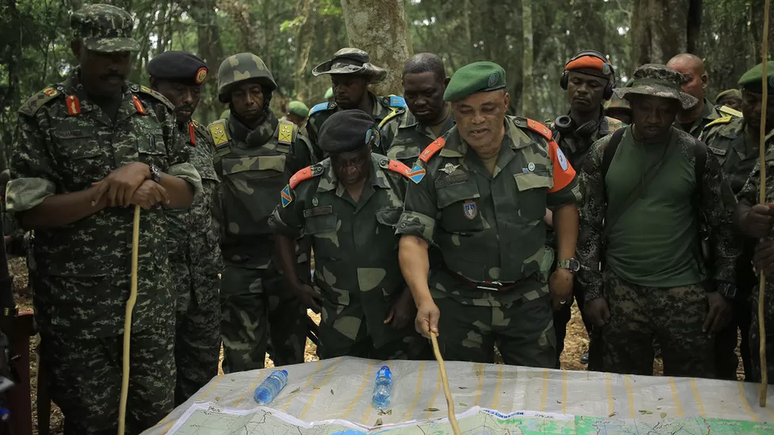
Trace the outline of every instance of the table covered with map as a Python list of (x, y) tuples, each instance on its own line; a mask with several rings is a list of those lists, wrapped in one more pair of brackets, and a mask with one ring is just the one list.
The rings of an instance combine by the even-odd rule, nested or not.
[[(594, 372), (552, 370), (493, 364), (478, 364), (466, 362), (446, 362), (449, 381), (461, 429), (464, 434), (686, 434), (774, 434), (774, 389), (769, 389), (767, 408), (758, 407), (758, 385), (748, 383), (691, 378), (635, 376)], [(289, 433), (307, 435), (354, 434), (452, 434), (447, 418), (447, 408), (436, 361), (377, 361), (346, 357), (284, 367), (289, 373), (289, 383), (268, 407), (257, 407), (252, 392), (274, 368), (217, 376), (194, 396), (145, 433), (151, 435), (213, 435), (217, 434), (278, 435)], [(371, 398), (376, 372), (383, 365), (388, 365), (393, 373), (393, 386), (390, 409), (381, 412), (372, 407)]]

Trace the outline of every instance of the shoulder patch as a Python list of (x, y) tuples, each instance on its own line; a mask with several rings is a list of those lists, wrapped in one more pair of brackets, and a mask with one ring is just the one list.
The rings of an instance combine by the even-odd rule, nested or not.
[(309, 113), (309, 117), (316, 113), (321, 111), (328, 110), (330, 105), (328, 102), (323, 102), (313, 106)]
[(226, 122), (222, 120), (218, 120), (213, 123), (209, 126), (210, 133), (214, 143), (216, 147), (219, 147), (228, 144), (229, 140), (225, 123)]
[(294, 131), (295, 125), (289, 122), (284, 121), (280, 121), (278, 128), (278, 143), (286, 145), (291, 145), (293, 141)]
[(289, 181), (289, 185), (290, 189), (294, 189), (303, 181), (313, 178), (322, 174), (322, 167), (318, 164), (314, 164), (316, 165), (309, 166), (297, 172), (291, 177)]
[(149, 88), (145, 86), (141, 86), (139, 89), (139, 92), (146, 95), (149, 95), (163, 103), (169, 108), (173, 111), (175, 110), (175, 106), (165, 97), (160, 93)]
[(428, 162), (430, 158), (443, 148), (445, 145), (446, 140), (442, 137), (435, 140), (423, 150), (419, 157), (419, 159), (426, 163)]
[(281, 191), (281, 204), (283, 208), (286, 208), (293, 200), (291, 192), (291, 188), (290, 185), (286, 185)]
[(408, 172), (407, 177), (416, 184), (419, 184), (426, 174), (426, 169), (424, 168), (417, 162)]
[(395, 108), (405, 108), (408, 106), (407, 105), (404, 98), (399, 96), (393, 95), (392, 94), (389, 98), (389, 106)]
[(743, 117), (743, 113), (730, 107), (726, 106), (720, 106), (719, 108), (718, 106), (718, 111), (725, 115), (729, 115), (733, 117)]
[(527, 128), (539, 134), (548, 140), (552, 140), (552, 132), (548, 127), (541, 123), (537, 121), (527, 118)]
[(53, 87), (48, 87), (37, 93), (28, 99), (18, 110), (21, 113), (28, 116), (32, 116), (44, 105), (55, 98), (63, 94)]

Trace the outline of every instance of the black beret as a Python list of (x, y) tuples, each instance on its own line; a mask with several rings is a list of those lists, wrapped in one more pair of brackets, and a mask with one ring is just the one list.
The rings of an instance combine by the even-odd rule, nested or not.
[(322, 124), (318, 143), (320, 148), (325, 152), (330, 153), (342, 153), (356, 150), (370, 144), (374, 141), (378, 141), (378, 131), (375, 127), (375, 120), (365, 112), (358, 109), (338, 111), (331, 116)]
[(147, 68), (149, 75), (159, 79), (164, 79), (177, 82), (191, 86), (196, 85), (201, 85), (207, 77), (208, 72), (208, 68), (205, 62), (193, 54), (182, 51), (167, 51), (156, 56), (148, 63)]

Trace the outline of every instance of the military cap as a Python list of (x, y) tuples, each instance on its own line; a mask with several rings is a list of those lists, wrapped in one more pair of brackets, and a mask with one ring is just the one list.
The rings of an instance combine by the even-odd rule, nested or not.
[(612, 66), (607, 60), (603, 54), (594, 50), (584, 50), (573, 56), (565, 65), (565, 71), (580, 71), (584, 73), (592, 75), (609, 80), (614, 80), (614, 70)]
[(303, 102), (297, 101), (291, 101), (288, 105), (288, 112), (295, 115), (305, 118), (307, 117), (309, 112), (309, 108)]
[(140, 46), (131, 36), (133, 25), (133, 18), (128, 12), (115, 6), (103, 4), (92, 4), (82, 8), (72, 14), (70, 22), (74, 38), (82, 40), (84, 45), (88, 50), (105, 53), (109, 53), (140, 50)]
[(324, 99), (328, 100), (334, 97), (333, 88), (331, 87), (329, 87), (327, 91), (326, 91), (324, 95)]
[(715, 104), (719, 104), (718, 102), (724, 98), (727, 97), (737, 98), (741, 99), (742, 97), (741, 91), (737, 89), (728, 89), (718, 94), (715, 100)]
[(464, 66), (457, 70), (452, 76), (444, 94), (444, 101), (451, 102), (457, 101), (475, 93), (492, 91), (505, 88), (506, 84), (505, 70), (499, 65), (492, 62), (485, 61), (483, 62), (475, 62)]
[[(744, 90), (750, 92), (761, 94), (763, 87), (762, 82), (763, 68), (763, 64), (761, 63), (744, 73), (737, 83)], [(767, 93), (774, 93), (774, 61), (767, 61), (767, 82), (768, 86)]]
[(370, 84), (382, 81), (386, 76), (386, 70), (370, 63), (370, 57), (367, 52), (357, 48), (343, 48), (336, 52), (332, 59), (322, 63), (314, 68), (312, 72), (314, 76), (318, 76), (327, 74), (332, 75), (343, 75), (354, 74), (368, 76)]
[(379, 132), (374, 126), (374, 119), (364, 111), (357, 109), (339, 111), (330, 116), (321, 126), (319, 138), (319, 147), (325, 152), (334, 154), (347, 152), (357, 150), (379, 139)]
[(156, 56), (148, 63), (147, 70), (149, 75), (159, 79), (164, 79), (184, 84), (190, 86), (201, 85), (207, 77), (208, 72), (208, 68), (205, 62), (193, 54), (182, 51), (167, 51)]
[(695, 97), (683, 92), (681, 88), (683, 84), (687, 82), (686, 78), (679, 72), (661, 64), (644, 64), (636, 69), (631, 80), (631, 84), (627, 83), (626, 87), (614, 89), (614, 93), (619, 97), (628, 99), (627, 96), (632, 94), (653, 96), (662, 98), (673, 99), (681, 103), (682, 109), (688, 109), (696, 105), (698, 101)]

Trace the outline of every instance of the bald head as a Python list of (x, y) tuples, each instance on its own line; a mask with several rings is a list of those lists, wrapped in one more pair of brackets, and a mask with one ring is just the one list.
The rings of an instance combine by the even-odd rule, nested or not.
[(682, 53), (671, 58), (667, 64), (668, 67), (678, 71), (685, 76), (687, 81), (682, 87), (683, 92), (690, 94), (700, 101), (699, 105), (703, 107), (703, 102), (705, 95), (705, 91), (708, 84), (708, 76), (706, 72), (704, 64), (701, 58), (689, 53)]
[(433, 53), (418, 53), (407, 60), (404, 65), (403, 76), (407, 74), (419, 74), (427, 72), (433, 73), (439, 81), (443, 82), (446, 77), (445, 67), (441, 57)]

